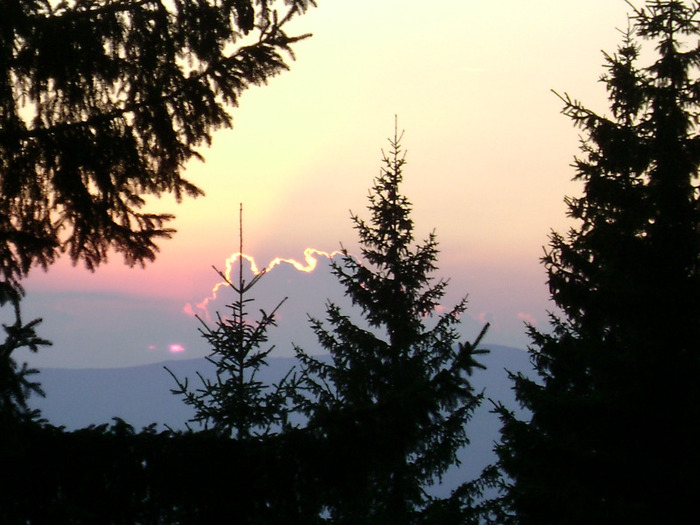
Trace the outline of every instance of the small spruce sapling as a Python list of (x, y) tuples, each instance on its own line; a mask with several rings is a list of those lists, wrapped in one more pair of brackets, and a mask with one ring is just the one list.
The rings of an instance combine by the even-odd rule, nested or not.
[(262, 368), (268, 366), (268, 358), (275, 346), (260, 349), (268, 341), (267, 330), (276, 325), (275, 315), (286, 299), (281, 300), (270, 312), (260, 309), (260, 318), (256, 321), (251, 321), (246, 307), (254, 300), (248, 297), (249, 292), (265, 274), (265, 269), (246, 282), (243, 276), (243, 264), (242, 209), (241, 205), (240, 247), (238, 261), (238, 279), (234, 284), (222, 271), (214, 269), (236, 295), (236, 300), (227, 306), (231, 315), (225, 318), (217, 311), (215, 324), (211, 327), (202, 317), (196, 316), (202, 325), (199, 330), (213, 350), (206, 359), (216, 367), (215, 379), (211, 379), (198, 372), (201, 386), (195, 390), (190, 389), (188, 380), (181, 381), (168, 369), (178, 385), (172, 392), (183, 397), (185, 403), (195, 408), (196, 413), (191, 422), (197, 423), (205, 429), (211, 429), (237, 439), (246, 439), (263, 436), (281, 429), (287, 425), (289, 412), (287, 390), (292, 387), (292, 370), (276, 385), (267, 385), (257, 377)]

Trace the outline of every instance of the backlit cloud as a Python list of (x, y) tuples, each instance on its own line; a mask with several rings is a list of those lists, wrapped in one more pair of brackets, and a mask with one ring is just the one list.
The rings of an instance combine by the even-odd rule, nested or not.
[(495, 321), (495, 318), (492, 312), (487, 312), (483, 311), (485, 312), (480, 312), (477, 317), (478, 321), (484, 324), (489, 323), (493, 325)]
[(192, 303), (186, 303), (183, 308), (183, 312), (188, 315), (193, 317), (196, 315), (191, 304)]
[(519, 312), (517, 315), (518, 319), (525, 321), (526, 323), (534, 325), (537, 324), (537, 320), (531, 315), (527, 313), (523, 312)]

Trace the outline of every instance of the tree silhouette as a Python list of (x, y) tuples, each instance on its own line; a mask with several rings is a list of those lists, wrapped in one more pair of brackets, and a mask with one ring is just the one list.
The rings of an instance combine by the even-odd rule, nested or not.
[(384, 166), (369, 195), (371, 218), (369, 224), (353, 214), (352, 219), (360, 239), (363, 262), (358, 261), (345, 250), (342, 264), (332, 263), (333, 270), (354, 305), (358, 306), (365, 323), (360, 325), (333, 303), (328, 304), (326, 322), (311, 318), (311, 323), (322, 347), (330, 353), (330, 362), (315, 358), (298, 348), (297, 353), (303, 367), (309, 425), (333, 451), (342, 475), (338, 483), (329, 489), (328, 510), (334, 523), (416, 523), (436, 502), (424, 490), (457, 462), (456, 452), (468, 442), (465, 425), (481, 401), (481, 395), (475, 393), (467, 378), (479, 364), (473, 358), (484, 351), (475, 349), (483, 332), (474, 344), (460, 343), (456, 327), (466, 307), (465, 299), (449, 310), (434, 317), (448, 282), (431, 278), (438, 252), (435, 235), (431, 233), (425, 242), (413, 247), (413, 222), (410, 217), (411, 205), (399, 190), (405, 158), (400, 146), (401, 136), (395, 131), (389, 154), (383, 157)]
[(267, 329), (276, 325), (275, 316), (277, 311), (287, 298), (282, 300), (268, 313), (260, 309), (260, 320), (254, 321), (250, 320), (247, 308), (252, 301), (248, 294), (264, 275), (265, 269), (246, 282), (243, 276), (243, 258), (242, 205), (240, 211), (240, 245), (238, 261), (238, 280), (234, 284), (222, 271), (216, 270), (236, 295), (236, 300), (227, 306), (230, 311), (230, 317), (222, 317), (218, 311), (215, 326), (211, 327), (205, 320), (197, 316), (202, 325), (199, 331), (213, 349), (207, 358), (216, 368), (216, 378), (210, 379), (198, 373), (202, 386), (196, 390), (190, 390), (188, 380), (181, 381), (169, 371), (177, 383), (177, 387), (172, 392), (183, 397), (185, 403), (195, 408), (196, 414), (192, 420), (206, 429), (210, 428), (228, 437), (244, 439), (267, 434), (274, 430), (279, 430), (286, 425), (289, 412), (287, 390), (294, 387), (289, 381), (291, 372), (275, 385), (266, 385), (257, 377), (260, 370), (268, 365), (267, 358), (275, 347), (259, 348), (267, 342)]
[[(692, 522), (699, 518), (693, 495), (700, 489), (698, 479), (700, 434), (692, 423), (700, 418), (700, 281), (698, 270), (700, 247), (700, 208), (698, 204), (697, 172), (700, 161), (700, 139), (697, 133), (700, 48), (700, 4), (656, 0), (632, 12), (631, 23), (616, 54), (606, 56), (605, 83), (609, 93), (611, 117), (600, 116), (564, 94), (564, 114), (586, 133), (581, 146), (583, 156), (575, 160), (576, 178), (584, 183), (583, 197), (567, 199), (569, 215), (579, 223), (565, 236), (554, 232), (544, 259), (551, 296), (564, 315), (552, 317), (552, 333), (543, 333), (530, 326), (531, 358), (539, 380), (514, 375), (514, 388), (521, 405), (531, 412), (531, 419), (522, 422), (502, 406), (503, 430), (498, 452), (506, 478), (505, 500), (517, 523), (633, 523)], [(656, 54), (647, 65), (638, 65), (648, 56), (642, 43), (655, 46)]]

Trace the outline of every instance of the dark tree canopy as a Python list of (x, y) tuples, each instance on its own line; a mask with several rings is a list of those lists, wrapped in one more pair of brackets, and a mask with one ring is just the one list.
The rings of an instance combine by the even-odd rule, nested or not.
[(110, 249), (122, 253), (127, 264), (141, 264), (155, 257), (158, 239), (172, 234), (166, 224), (172, 215), (142, 212), (145, 196), (172, 193), (178, 200), (184, 195), (196, 196), (202, 192), (181, 176), (186, 161), (201, 157), (196, 148), (210, 143), (213, 130), (233, 125), (229, 108), (237, 104), (240, 93), (250, 86), (264, 83), (272, 76), (287, 68), (285, 60), (293, 57), (291, 45), (305, 36), (288, 36), (285, 31), (288, 21), (314, 4), (314, 0), (66, 0), (0, 0), (0, 20), (0, 279), (15, 286), (35, 263), (46, 267), (63, 251), (92, 269), (106, 258)]
[(700, 467), (699, 434), (694, 423), (700, 419), (700, 209), (697, 184), (700, 146), (697, 123), (700, 112), (700, 3), (656, 0), (632, 12), (630, 28), (616, 54), (607, 56), (604, 80), (608, 90), (611, 116), (602, 116), (564, 95), (564, 112), (584, 133), (581, 156), (575, 160), (576, 178), (584, 183), (583, 197), (567, 199), (570, 216), (579, 222), (566, 236), (554, 232), (544, 260), (552, 297), (564, 316), (553, 316), (551, 334), (530, 329), (533, 345), (531, 356), (540, 380), (514, 376), (517, 398), (532, 414), (530, 421), (520, 421), (502, 407), (504, 423), (499, 454), (509, 480), (505, 498), (519, 523), (628, 523), (695, 522), (700, 516), (693, 499), (700, 489), (697, 474)]
[(468, 442), (466, 425), (481, 399), (468, 380), (477, 363), (479, 337), (475, 343), (461, 343), (457, 328), (467, 300), (438, 315), (436, 311), (448, 281), (433, 279), (438, 251), (436, 236), (431, 233), (425, 241), (414, 246), (414, 228), (409, 200), (400, 192), (405, 158), (396, 133), (369, 196), (370, 221), (351, 216), (360, 241), (362, 262), (345, 251), (342, 264), (333, 263), (333, 271), (363, 318), (360, 324), (335, 304), (328, 304), (326, 322), (314, 318), (310, 321), (323, 349), (330, 354), (330, 362), (318, 360), (298, 349), (309, 394), (306, 405), (310, 428), (335, 450), (344, 478), (329, 490), (327, 505), (334, 523), (372, 523), (467, 522), (471, 515), (456, 495), (450, 502), (433, 499), (424, 490), (458, 462), (456, 452)]

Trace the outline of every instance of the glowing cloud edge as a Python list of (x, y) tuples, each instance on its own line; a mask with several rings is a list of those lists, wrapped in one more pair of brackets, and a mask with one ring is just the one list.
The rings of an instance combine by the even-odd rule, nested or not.
[(208, 304), (216, 299), (220, 288), (229, 284), (234, 265), (240, 258), (244, 259), (248, 262), (250, 270), (256, 276), (271, 270), (282, 263), (288, 264), (298, 271), (306, 273), (310, 273), (314, 271), (318, 264), (318, 257), (324, 257), (330, 260), (336, 256), (345, 254), (344, 250), (338, 250), (330, 252), (323, 251), (313, 248), (306, 248), (303, 253), (304, 255), (304, 264), (292, 258), (275, 257), (261, 270), (253, 256), (239, 252), (235, 252), (228, 257), (225, 261), (225, 268), (224, 272), (225, 280), (219, 282), (214, 285), (209, 296), (193, 306), (188, 302), (183, 308), (183, 312), (191, 316), (197, 315), (194, 308), (204, 313), (208, 319), (208, 312), (207, 308)]

